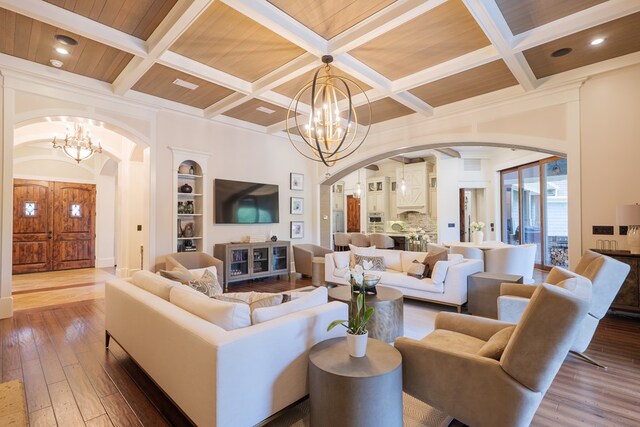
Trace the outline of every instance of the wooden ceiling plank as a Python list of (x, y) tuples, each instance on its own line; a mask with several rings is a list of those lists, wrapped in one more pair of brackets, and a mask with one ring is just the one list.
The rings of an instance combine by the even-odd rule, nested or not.
[(597, 26), (623, 17), (640, 11), (640, 3), (636, 0), (611, 0), (574, 14), (522, 33), (513, 37), (512, 44), (514, 52), (520, 52), (549, 42), (566, 36), (573, 33)]
[(0, 51), (5, 52), (9, 55), (18, 56), (13, 52), (15, 52), (14, 45), (15, 35), (17, 31), (16, 23), (16, 19), (17, 15), (4, 9), (0, 9), (0, 21), (1, 25), (0, 28), (4, 28), (5, 33), (6, 31), (6, 36), (0, 38)]
[[(587, 29), (536, 47), (523, 52), (532, 69), (539, 78), (545, 77), (632, 53), (640, 51), (640, 12)], [(574, 49), (569, 55), (554, 58), (550, 55), (554, 50), (566, 47)], [(605, 43), (597, 46), (591, 46), (590, 41), (597, 37), (605, 37)]]
[(350, 51), (348, 53), (390, 80), (395, 80), (423, 69), (490, 45), (490, 42), (461, 0), (450, 0), (443, 4)]
[(331, 39), (395, 2), (395, 0), (351, 0), (340, 2), (329, 0), (300, 0), (293, 2), (286, 0), (269, 0), (270, 3), (326, 40)]
[(607, 0), (591, 0), (569, 1), (545, 0), (520, 0), (516, 2), (509, 0), (496, 0), (495, 2), (513, 34), (518, 34), (570, 15), (603, 2)]
[(398, 1), (339, 35), (330, 40), (328, 51), (336, 55), (342, 54), (358, 47), (389, 31), (446, 2), (448, 0), (408, 0), (406, 1)]
[(87, 15), (83, 15), (95, 21), (98, 21), (98, 19), (104, 8), (106, 6), (107, 0), (94, 0), (92, 5), (91, 10)]
[(477, 96), (512, 86), (519, 84), (502, 60), (498, 60), (491, 63), (439, 80), (414, 88), (410, 92), (431, 105), (437, 107), (465, 99)]
[(146, 47), (142, 40), (85, 17), (76, 14), (70, 11), (40, 0), (3, 0), (2, 7), (11, 11), (48, 24), (66, 30), (108, 46), (142, 57), (146, 57)]
[(496, 48), (502, 57), (507, 66), (525, 91), (529, 91), (533, 90), (537, 87), (538, 83), (537, 79), (526, 61), (519, 54), (517, 57), (511, 49), (511, 43), (512, 35), (510, 30), (495, 2), (480, 3), (473, 0), (462, 0), (478, 24), (482, 29), (487, 37)]
[(276, 7), (265, 1), (245, 0), (219, 0), (235, 10), (248, 17), (265, 27), (270, 29), (304, 50), (313, 54), (319, 57), (327, 52), (327, 41)]

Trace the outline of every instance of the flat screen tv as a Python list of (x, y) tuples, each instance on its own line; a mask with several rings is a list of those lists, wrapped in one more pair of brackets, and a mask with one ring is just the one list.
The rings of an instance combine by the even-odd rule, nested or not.
[(278, 185), (215, 179), (215, 223), (220, 224), (243, 224), (266, 223), (279, 223), (279, 190)]

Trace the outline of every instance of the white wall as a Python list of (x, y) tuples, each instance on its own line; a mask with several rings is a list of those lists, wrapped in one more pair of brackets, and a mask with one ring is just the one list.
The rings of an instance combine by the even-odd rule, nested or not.
[[(158, 113), (157, 132), (156, 185), (158, 189), (156, 209), (156, 245), (158, 257), (157, 262), (162, 263), (161, 256), (175, 251), (175, 240), (172, 232), (166, 232), (174, 228), (172, 153), (168, 146), (188, 149), (209, 154), (206, 175), (208, 189), (205, 200), (207, 241), (209, 245), (204, 251), (213, 253), (213, 244), (237, 241), (248, 235), (260, 235), (267, 238), (271, 231), (281, 240), (289, 240), (293, 243), (317, 242), (318, 236), (318, 196), (316, 175), (319, 169), (318, 164), (304, 158), (294, 150), (287, 139), (162, 110)], [(214, 183), (215, 178), (275, 184), (279, 186), (279, 224), (231, 225), (214, 223)], [(304, 197), (304, 215), (291, 215), (289, 207), (291, 196)], [(289, 190), (290, 172), (304, 174), (304, 191)], [(290, 221), (304, 221), (304, 238), (291, 240), (290, 236)]]
[(97, 186), (97, 193), (96, 208), (97, 212), (96, 223), (96, 267), (112, 267), (116, 264), (115, 241), (115, 229), (116, 217), (115, 213), (116, 199), (117, 163), (112, 160), (108, 160), (98, 177)]
[[(582, 236), (584, 249), (595, 248), (597, 239), (612, 239), (618, 241), (618, 249), (628, 249), (625, 236), (619, 236), (615, 213), (617, 205), (640, 203), (640, 66), (633, 66), (591, 78), (582, 86), (580, 104), (581, 108), (582, 180), (583, 207), (582, 212)], [(592, 225), (615, 225), (615, 236), (593, 236)]]

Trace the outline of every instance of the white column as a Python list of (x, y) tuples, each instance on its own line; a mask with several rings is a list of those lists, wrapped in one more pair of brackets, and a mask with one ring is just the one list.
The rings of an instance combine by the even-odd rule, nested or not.
[(0, 198), (2, 202), (0, 224), (0, 318), (7, 318), (12, 316), (13, 307), (12, 288), (12, 233), (13, 211), (13, 131), (15, 97), (15, 90), (6, 87), (4, 76), (0, 75), (0, 158), (2, 181), (0, 192)]

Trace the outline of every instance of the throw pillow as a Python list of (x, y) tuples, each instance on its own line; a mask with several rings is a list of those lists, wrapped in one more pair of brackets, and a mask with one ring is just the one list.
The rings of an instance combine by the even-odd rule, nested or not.
[(476, 354), (483, 357), (491, 358), (499, 361), (501, 357), (509, 341), (509, 340), (515, 329), (515, 326), (511, 326), (503, 329), (497, 332), (480, 348)]
[(360, 256), (362, 255), (354, 255), (355, 259), (355, 265), (361, 265), (365, 271), (384, 271), (386, 270), (384, 262), (384, 257), (380, 256)]
[(448, 253), (446, 249), (440, 250), (428, 252), (423, 262), (427, 267), (425, 267), (425, 272), (424, 277), (430, 278), (434, 270), (436, 262), (441, 261), (446, 261)]
[(251, 314), (252, 324), (256, 324), (268, 321), (292, 313), (304, 310), (327, 303), (328, 299), (328, 290), (324, 287), (320, 287), (310, 292), (305, 292), (306, 295), (301, 295), (299, 298), (286, 303), (271, 307), (256, 308)]
[(180, 282), (184, 285), (188, 285), (193, 278), (192, 274), (185, 268), (181, 266), (176, 266), (173, 270), (169, 271), (165, 270), (160, 270), (159, 274), (163, 277)]
[(177, 286), (171, 289), (170, 298), (170, 302), (179, 307), (201, 318), (226, 330), (231, 330), (249, 326), (251, 325), (250, 307), (246, 304), (236, 304), (219, 300), (212, 298), (205, 298), (196, 294), (191, 290), (182, 286)]
[(355, 259), (355, 255), (366, 256), (376, 256), (376, 251), (375, 253), (376, 248), (375, 246), (365, 247), (359, 247), (349, 244), (350, 252), (350, 265), (352, 268), (355, 267), (356, 263)]
[(217, 276), (210, 271), (211, 270), (206, 270), (200, 279), (192, 280), (188, 283), (192, 288), (197, 290), (201, 292), (210, 297), (224, 293), (217, 279)]
[(414, 277), (418, 279), (422, 279), (424, 276), (425, 271), (426, 267), (423, 263), (417, 260), (414, 260), (409, 268), (409, 269), (406, 274), (409, 276)]

